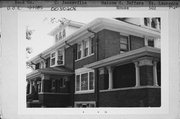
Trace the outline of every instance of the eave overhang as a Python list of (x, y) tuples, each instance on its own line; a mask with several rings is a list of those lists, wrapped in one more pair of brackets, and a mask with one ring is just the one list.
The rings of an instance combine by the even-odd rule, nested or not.
[(63, 76), (66, 75), (67, 76), (75, 74), (73, 73), (75, 72), (71, 71), (68, 69), (61, 67), (48, 67), (50, 68), (39, 69), (32, 72), (26, 75), (26, 79), (31, 79), (39, 77), (41, 77), (41, 74), (54, 75), (59, 75)]
[[(130, 24), (125, 22), (112, 19), (102, 18), (98, 18), (88, 24), (83, 26), (78, 30), (74, 33), (67, 37), (61, 41), (58, 42), (54, 45), (41, 53), (41, 56), (44, 57), (51, 53), (54, 50), (60, 48), (67, 46), (66, 45), (65, 41), (71, 44), (78, 42), (78, 40), (82, 38), (83, 37), (90, 35), (88, 34), (94, 34), (89, 32), (88, 33), (88, 29), (90, 29), (94, 32), (96, 33), (104, 29), (109, 29), (114, 30), (120, 32), (125, 31), (123, 32), (128, 32), (130, 34), (134, 34), (144, 36), (148, 36), (156, 38), (160, 38), (160, 31), (149, 29), (136, 25)], [(31, 62), (31, 61), (35, 63), (40, 60), (39, 56), (38, 55), (36, 56), (27, 62)]]
[(128, 62), (132, 62), (138, 59), (138, 58), (147, 57), (151, 57), (157, 60), (158, 59), (160, 59), (160, 49), (156, 48), (148, 47), (144, 47), (142, 48), (138, 48), (140, 49), (130, 51), (125, 53), (119, 54), (115, 56), (110, 57), (96, 62), (86, 65), (83, 67), (92, 68), (98, 68), (106, 66), (118, 65), (123, 64)]

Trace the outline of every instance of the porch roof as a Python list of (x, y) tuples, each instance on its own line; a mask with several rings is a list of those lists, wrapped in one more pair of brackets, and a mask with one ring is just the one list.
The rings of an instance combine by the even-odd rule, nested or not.
[(75, 73), (71, 70), (64, 67), (47, 67), (49, 68), (39, 69), (38, 69), (26, 75), (26, 77), (27, 79), (32, 78), (38, 77), (42, 74), (55, 75), (71, 75)]
[(147, 47), (144, 47), (134, 50), (124, 53), (113, 56), (99, 61), (86, 65), (83, 67), (92, 68), (99, 68), (105, 66), (116, 65), (125, 64), (125, 63), (134, 61), (138, 59), (139, 58), (143, 57), (148, 56), (156, 58), (160, 58), (160, 49), (146, 46)]

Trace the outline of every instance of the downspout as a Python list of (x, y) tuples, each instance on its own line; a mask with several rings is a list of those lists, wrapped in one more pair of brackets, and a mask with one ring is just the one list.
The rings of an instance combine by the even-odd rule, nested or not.
[[(96, 103), (96, 107), (99, 107), (99, 79), (98, 81), (99, 77), (99, 71), (97, 67), (95, 70), (95, 93)], [(96, 61), (100, 60), (99, 59), (99, 48), (98, 50), (99, 46), (99, 37), (98, 33), (95, 32), (89, 29), (87, 29), (89, 33), (90, 32), (93, 33), (95, 36), (95, 41), (96, 39), (95, 43), (96, 41), (95, 45), (95, 49), (96, 51), (95, 50), (96, 56)]]
[[(74, 107), (74, 99), (75, 85), (75, 81), (72, 81), (71, 84), (70, 89), (72, 86), (71, 99), (72, 99), (71, 102), (71, 106)], [(65, 44), (72, 48), (73, 48), (73, 72), (75, 72), (75, 50), (74, 46), (69, 44), (69, 42), (68, 44), (66, 40), (65, 43)], [(74, 73), (72, 79), (75, 79), (75, 75)]]
[[(96, 95), (96, 107), (99, 107), (99, 71), (97, 67), (95, 70), (95, 75), (96, 79), (95, 77), (96, 85), (95, 89)], [(96, 61), (100, 60), (99, 59), (99, 37), (97, 32), (96, 34), (96, 38), (97, 36), (96, 43)]]

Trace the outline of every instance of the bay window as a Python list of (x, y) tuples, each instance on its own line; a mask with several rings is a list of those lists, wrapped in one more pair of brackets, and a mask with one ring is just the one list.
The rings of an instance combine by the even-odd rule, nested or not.
[(75, 88), (76, 92), (83, 92), (84, 91), (85, 92), (94, 90), (94, 72), (92, 71), (87, 71), (89, 72), (85, 72), (76, 74), (75, 84)]

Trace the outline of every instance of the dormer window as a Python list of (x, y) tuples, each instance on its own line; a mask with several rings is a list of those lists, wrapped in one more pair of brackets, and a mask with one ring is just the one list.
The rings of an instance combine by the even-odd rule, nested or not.
[(65, 64), (64, 63), (64, 49), (58, 49), (58, 50), (51, 53), (50, 62), (51, 68), (53, 66), (57, 66)]
[(144, 25), (149, 27), (152, 28), (156, 29), (160, 29), (160, 18), (144, 18)]
[(55, 39), (56, 42), (63, 39), (65, 36), (66, 38), (66, 31), (67, 30), (63, 29), (61, 31), (56, 34)]

